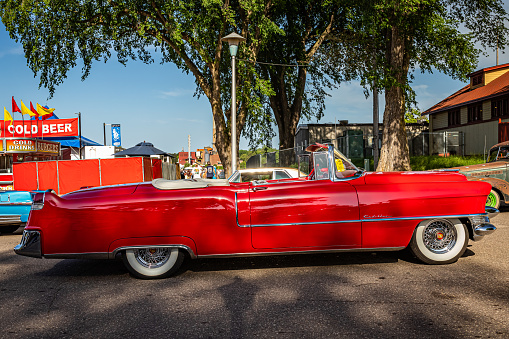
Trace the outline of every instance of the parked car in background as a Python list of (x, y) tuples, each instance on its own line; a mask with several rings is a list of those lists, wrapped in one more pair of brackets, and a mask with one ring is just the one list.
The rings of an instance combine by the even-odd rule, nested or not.
[[(277, 179), (298, 178), (299, 176), (299, 170), (292, 168), (249, 168), (247, 169), (242, 169), (238, 170), (228, 178), (228, 181), (237, 183), (246, 182), (250, 182), (256, 180), (273, 180)], [(300, 176), (305, 176), (308, 175), (301, 172)]]
[(192, 177), (195, 178), (200, 178), (202, 174), (203, 168), (202, 170), (202, 166), (195, 166), (193, 167), (185, 167), (183, 171), (191, 173)]
[(489, 220), (490, 214), (499, 212), (492, 208), (485, 209), (485, 201), (492, 187), (487, 183), (467, 181), (466, 177), (456, 172), (365, 172), (360, 170), (332, 146), (311, 145), (306, 156), (311, 172), (307, 177), (277, 180), (257, 180), (239, 183), (215, 179), (168, 180), (156, 179), (151, 182), (84, 189), (60, 196), (47, 192), (35, 194), (29, 219), (20, 243), (14, 249), (17, 254), (39, 258), (77, 258), (114, 259), (119, 255), (132, 275), (143, 279), (163, 278), (175, 274), (185, 259), (218, 257), (350, 251), (395, 251), (409, 248), (421, 262), (429, 264), (448, 264), (457, 261), (465, 251), (469, 240), (476, 241), (496, 230)]
[(463, 174), (471, 181), (483, 181), (489, 183), (492, 188), (487, 198), (486, 205), (498, 209), (502, 203), (509, 204), (509, 140), (495, 145), (489, 150), (486, 163), (482, 164), (463, 166), (453, 168), (459, 170), (459, 172)]
[(15, 231), (26, 223), (28, 218), (32, 203), (32, 196), (31, 192), (25, 191), (0, 191), (0, 233), (11, 233)]

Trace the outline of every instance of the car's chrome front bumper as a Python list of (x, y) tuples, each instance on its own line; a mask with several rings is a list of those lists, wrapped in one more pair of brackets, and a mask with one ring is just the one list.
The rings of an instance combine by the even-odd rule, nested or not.
[(493, 233), (496, 229), (496, 227), (490, 223), (490, 218), (493, 218), (498, 215), (499, 211), (497, 209), (487, 206), (485, 209), (486, 214), (474, 216), (469, 218), (471, 223), (473, 232), (472, 236), (474, 241), (478, 241), (482, 239), (486, 235)]
[(42, 258), (41, 243), (41, 237), (39, 232), (37, 231), (24, 230), (22, 238), (20, 243), (14, 249), (15, 253), (17, 254), (31, 257)]

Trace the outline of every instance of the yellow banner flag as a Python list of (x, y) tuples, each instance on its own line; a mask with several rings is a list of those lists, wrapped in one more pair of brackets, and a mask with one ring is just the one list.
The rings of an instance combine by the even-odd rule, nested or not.
[(13, 119), (11, 115), (6, 109), (4, 106), (4, 124), (6, 120), (11, 122), (11, 124), (13, 123)]
[(22, 115), (28, 114), (30, 116), (37, 116), (36, 114), (26, 107), (22, 100), (20, 100), (21, 104), (21, 111)]
[(53, 110), (54, 112), (55, 108), (46, 108), (37, 103), (36, 105), (36, 109), (40, 117), (41, 116), (42, 116), (53, 113)]

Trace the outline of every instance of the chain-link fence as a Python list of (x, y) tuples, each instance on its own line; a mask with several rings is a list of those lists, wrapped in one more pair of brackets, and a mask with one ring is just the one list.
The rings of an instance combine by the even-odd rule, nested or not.
[[(407, 135), (410, 155), (415, 156), (439, 155), (444, 156), (456, 155), (461, 156), (465, 155), (464, 148), (464, 134), (458, 131), (452, 132), (445, 132), (424, 132)], [(301, 167), (301, 171), (305, 173), (307, 172), (305, 157), (310, 153), (305, 151), (305, 147), (297, 147), (278, 151), (255, 155), (249, 158), (246, 163), (246, 168), (277, 167), (287, 167), (296, 168)], [(373, 158), (373, 135), (363, 135), (362, 131), (351, 131), (354, 132), (338, 138), (337, 143), (339, 151), (356, 163), (362, 163), (363, 159)], [(333, 144), (332, 140), (320, 140), (321, 143)], [(380, 133), (379, 138), (379, 150), (381, 147), (382, 135)]]
[[(409, 133), (407, 136), (410, 156), (437, 155), (444, 156), (457, 155), (461, 156), (465, 155), (464, 146), (464, 135), (461, 131), (445, 132), (423, 132), (416, 134)], [(338, 138), (338, 149), (347, 157), (352, 159), (361, 158), (373, 158), (373, 135), (365, 135), (359, 133), (357, 134), (349, 134)], [(379, 150), (381, 147), (382, 135), (380, 133), (379, 138)]]
[(246, 168), (276, 167), (283, 167), (298, 168), (299, 161), (298, 156), (302, 154), (309, 154), (304, 149), (304, 147), (297, 147), (293, 148), (280, 150), (274, 152), (270, 152), (262, 154), (257, 154), (249, 158), (246, 163)]

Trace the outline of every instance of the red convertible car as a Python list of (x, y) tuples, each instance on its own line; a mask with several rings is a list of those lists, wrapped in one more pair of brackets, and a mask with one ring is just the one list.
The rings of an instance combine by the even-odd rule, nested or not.
[(313, 145), (308, 148), (311, 152), (308, 156), (311, 172), (307, 177), (239, 183), (209, 179), (169, 180), (157, 179), (152, 182), (86, 189), (70, 193), (60, 197), (51, 193), (37, 193), (21, 242), (14, 248), (17, 254), (40, 258), (97, 258), (112, 259), (120, 254), (127, 268), (134, 276), (147, 279), (172, 276), (186, 258), (313, 253), (321, 251), (394, 251), (409, 247), (418, 259), (428, 264), (446, 264), (454, 262), (464, 253), (469, 239), (476, 241), (495, 230), (487, 214), (497, 214), (497, 209), (485, 210), (485, 203), (492, 186), (483, 182), (469, 182), (464, 175), (454, 172), (441, 171), (429, 172), (362, 172), (331, 146)]

